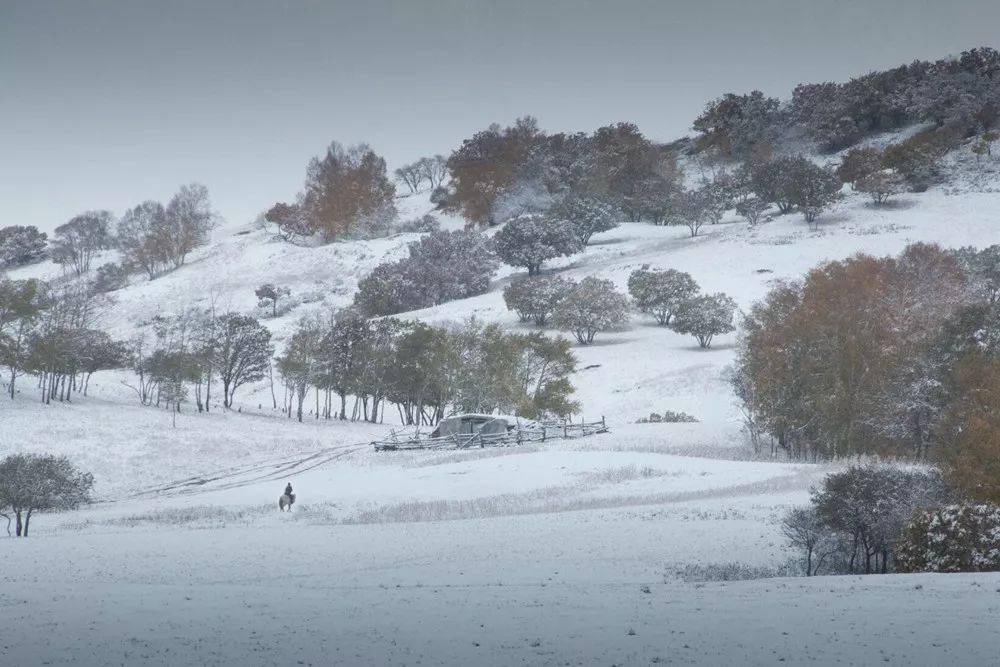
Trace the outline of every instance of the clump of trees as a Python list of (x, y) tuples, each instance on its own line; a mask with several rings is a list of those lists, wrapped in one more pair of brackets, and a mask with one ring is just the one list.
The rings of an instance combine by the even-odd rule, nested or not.
[(13, 454), (0, 461), (0, 515), (8, 519), (8, 534), (10, 518), (12, 512), (16, 525), (15, 532), (16, 537), (28, 537), (32, 517), (36, 513), (74, 509), (89, 502), (94, 480), (93, 475), (78, 470), (66, 457), (49, 455)]
[(782, 530), (791, 545), (800, 552), (804, 575), (809, 576), (820, 574), (869, 574), (895, 571), (902, 552), (901, 541), (915, 512), (950, 501), (951, 493), (938, 472), (885, 466), (864, 465), (851, 467), (844, 471), (827, 475), (819, 488), (812, 490), (811, 507), (793, 509), (783, 519)]
[(570, 286), (553, 311), (552, 316), (553, 325), (562, 330), (572, 332), (580, 344), (591, 344), (598, 333), (620, 327), (628, 321), (628, 301), (625, 296), (617, 292), (612, 281), (588, 276), (578, 283)]
[(708, 103), (704, 111), (693, 123), (693, 128), (701, 133), (696, 143), (699, 149), (713, 148), (728, 156), (738, 158), (747, 157), (756, 146), (773, 141), (778, 124), (786, 117), (781, 111), (779, 99), (764, 96), (762, 92), (755, 90), (748, 94), (740, 95), (729, 93), (718, 99)]
[(111, 248), (113, 243), (110, 228), (113, 217), (110, 211), (89, 211), (74, 217), (66, 223), (56, 228), (50, 251), (52, 260), (67, 270), (78, 276), (89, 271), (92, 259), (98, 252)]
[(538, 214), (520, 216), (508, 222), (495, 236), (497, 254), (502, 261), (513, 266), (526, 268), (530, 276), (538, 275), (545, 261), (562, 256), (568, 256), (581, 251), (583, 247), (578, 234), (570, 222), (561, 218)]
[[(352, 309), (335, 314), (325, 321), (303, 320), (277, 363), (286, 388), (288, 414), (302, 420), (306, 395), (313, 389), (316, 417), (383, 421), (386, 410), (394, 406), (401, 422), (408, 425), (433, 425), (451, 413), (472, 412), (489, 413), (498, 411), (531, 417), (568, 416), (579, 408), (570, 398), (573, 390), (568, 379), (576, 364), (565, 338), (551, 339), (542, 334), (506, 334), (498, 325), (485, 325), (475, 320), (445, 327), (391, 319), (367, 320)], [(348, 397), (353, 397), (353, 407), (348, 411)]]
[(408, 245), (409, 256), (398, 261), (379, 265), (367, 276), (360, 281), (354, 302), (356, 307), (368, 316), (389, 315), (428, 307), (484, 293), (489, 289), (490, 281), (499, 265), (493, 241), (478, 231), (434, 231)]
[(620, 123), (603, 127), (590, 134), (548, 134), (540, 130), (534, 118), (524, 117), (505, 129), (496, 124), (466, 140), (447, 160), (450, 182), (448, 190), (438, 201), (444, 210), (462, 215), (473, 225), (495, 225), (523, 215), (549, 213), (568, 200), (567, 207), (577, 207), (576, 199), (603, 204), (612, 209), (612, 216), (636, 221), (644, 218), (677, 188), (680, 181), (674, 150), (652, 144), (632, 123)]
[(21, 226), (15, 225), (0, 228), (0, 269), (17, 267), (38, 261), (46, 257), (47, 235), (33, 226)]
[(325, 154), (310, 161), (303, 190), (294, 204), (279, 202), (265, 213), (265, 219), (277, 225), (281, 236), (288, 240), (304, 237), (316, 237), (325, 243), (344, 238), (375, 238), (389, 233), (396, 218), (394, 199), (396, 192), (394, 185), (387, 175), (385, 160), (365, 144), (345, 147), (335, 141), (328, 146)]
[(103, 301), (84, 284), (65, 284), (54, 287), (42, 281), (32, 280), (0, 280), (0, 364), (7, 369), (7, 392), (12, 399), (15, 395), (18, 377), (31, 374), (37, 377), (43, 403), (50, 403), (52, 399), (70, 402), (73, 391), (86, 393), (90, 376), (97, 371), (126, 366), (124, 347), (120, 342), (112, 340), (106, 333), (94, 328), (96, 317), (103, 306)]
[(426, 182), (429, 188), (433, 190), (442, 186), (448, 174), (446, 159), (441, 155), (436, 155), (429, 157), (424, 157), (412, 163), (401, 166), (394, 171), (396, 178), (404, 183), (412, 194), (420, 190), (421, 186)]
[(750, 167), (749, 176), (749, 186), (756, 195), (759, 202), (775, 204), (781, 213), (788, 213), (797, 209), (810, 224), (814, 223), (820, 214), (838, 199), (842, 180), (831, 170), (817, 165), (802, 156), (783, 156), (753, 163)]
[(178, 268), (184, 265), (189, 254), (195, 249), (207, 243), (211, 231), (219, 218), (212, 208), (207, 188), (201, 184), (193, 183), (181, 187), (165, 206), (159, 202), (148, 200), (126, 211), (118, 221), (116, 229), (116, 244), (121, 253), (124, 266), (133, 267), (145, 273), (149, 279), (154, 279), (170, 268)]
[(992, 416), (991, 372), (1000, 349), (1000, 318), (994, 298), (998, 255), (996, 249), (947, 251), (933, 245), (914, 244), (897, 257), (878, 258), (862, 255), (821, 265), (799, 281), (780, 284), (751, 309), (743, 323), (734, 386), (742, 400), (752, 428), (768, 434), (793, 457), (829, 458), (871, 453), (898, 453), (947, 461), (957, 471), (956, 482), (964, 477), (985, 488), (996, 488), (974, 474), (997, 441), (990, 430), (1000, 425)]

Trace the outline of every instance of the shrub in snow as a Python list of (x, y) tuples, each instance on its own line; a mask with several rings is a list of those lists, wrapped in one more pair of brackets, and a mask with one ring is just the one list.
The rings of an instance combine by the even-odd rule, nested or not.
[(120, 264), (108, 262), (97, 268), (95, 276), (91, 282), (91, 288), (96, 293), (105, 293), (118, 290), (127, 286), (128, 282), (128, 272), (127, 268)]
[(7, 226), (0, 229), (0, 268), (6, 268), (24, 265), (42, 259), (45, 255), (47, 243), (47, 234), (40, 232), (33, 226)]
[(513, 280), (503, 291), (503, 296), (508, 309), (517, 312), (521, 321), (526, 322), (532, 321), (539, 326), (544, 326), (552, 312), (573, 286), (573, 282), (558, 276), (522, 276)]
[(894, 195), (904, 192), (905, 188), (905, 179), (897, 172), (893, 170), (878, 170), (857, 180), (856, 189), (869, 195), (875, 206), (882, 206)]
[(90, 492), (94, 483), (93, 475), (79, 471), (65, 456), (25, 454), (13, 454), (0, 461), (0, 516), (9, 517), (5, 512), (13, 512), (16, 523), (16, 536), (27, 538), (33, 513), (74, 509), (90, 501)]
[(692, 334), (698, 341), (701, 348), (709, 348), (715, 335), (732, 332), (736, 329), (733, 320), (735, 311), (737, 307), (736, 302), (725, 294), (718, 293), (713, 295), (704, 295), (691, 298), (681, 303), (675, 314), (672, 322), (669, 326), (675, 331), (682, 334)]
[(723, 563), (689, 564), (675, 570), (672, 574), (685, 582), (740, 581), (779, 577), (800, 576), (795, 563), (786, 563), (777, 567), (765, 566), (757, 566), (739, 562), (721, 562)]
[(671, 269), (661, 270), (652, 270), (644, 267), (633, 272), (628, 279), (628, 291), (641, 312), (652, 314), (660, 325), (668, 325), (673, 314), (686, 302), (696, 295), (699, 288), (690, 274)]
[(958, 504), (919, 512), (909, 524), (898, 546), (897, 569), (903, 572), (979, 572), (1000, 570), (1000, 506), (989, 504)]
[(426, 233), (435, 232), (440, 230), (440, 223), (436, 217), (430, 214), (403, 222), (396, 229), (402, 233)]
[(581, 251), (583, 246), (569, 221), (542, 215), (526, 215), (511, 220), (495, 235), (496, 251), (501, 260), (510, 265), (527, 268), (529, 275), (536, 275), (545, 261), (560, 256), (568, 256)]
[(477, 231), (435, 231), (410, 244), (408, 257), (398, 261), (379, 265), (359, 283), (354, 303), (368, 316), (388, 315), (437, 305), (453, 300), (478, 295), (488, 290), (491, 278), (498, 266), (492, 240)]
[(662, 415), (658, 413), (651, 413), (648, 417), (640, 418), (636, 423), (697, 423), (698, 419), (686, 413), (667, 410)]
[(581, 344), (591, 344), (597, 333), (620, 326), (628, 320), (628, 301), (625, 296), (618, 293), (612, 281), (588, 277), (571, 288), (560, 302), (553, 313), (553, 322), (559, 329), (572, 332)]

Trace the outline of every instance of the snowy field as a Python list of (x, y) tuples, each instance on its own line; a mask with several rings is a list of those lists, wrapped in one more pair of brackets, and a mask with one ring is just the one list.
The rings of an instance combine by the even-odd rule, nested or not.
[[(580, 363), (574, 381), (584, 418), (609, 420), (610, 434), (507, 449), (376, 454), (368, 444), (393, 426), (287, 419), (273, 410), (267, 384), (240, 390), (235, 411), (180, 415), (175, 429), (167, 412), (140, 406), (118, 372), (95, 376), (89, 395), (69, 404), (41, 405), (29, 380), (13, 402), (0, 398), (0, 451), (64, 452), (97, 477), (97, 503), (77, 512), (33, 518), (31, 539), (1, 541), (0, 664), (497, 664), (817, 664), (996, 665), (1000, 641), (1000, 575), (928, 575), (762, 579), (739, 582), (693, 582), (685, 567), (734, 563), (781, 570), (789, 556), (777, 524), (784, 510), (807, 502), (809, 489), (830, 467), (756, 459), (746, 447), (725, 372), (733, 359), (734, 335), (720, 336), (710, 350), (636, 315), (627, 330), (600, 335), (591, 347), (574, 347)], [(951, 247), (1000, 243), (1000, 195), (980, 184), (959, 196), (939, 189), (904, 197), (886, 210), (873, 210), (861, 196), (849, 195), (811, 231), (798, 215), (782, 216), (753, 230), (730, 216), (692, 240), (683, 228), (628, 224), (596, 237), (585, 253), (549, 267), (570, 277), (610, 277), (623, 291), (630, 272), (645, 265), (689, 271), (706, 292), (728, 292), (745, 310), (777, 280), (796, 278), (819, 262), (861, 252), (892, 255), (914, 241), (935, 241)], [(309, 249), (272, 241), (265, 231), (230, 225), (183, 268), (151, 283), (141, 280), (119, 292), (105, 326), (117, 336), (129, 335), (158, 313), (171, 315), (193, 298), (222, 308), (253, 309), (253, 286), (269, 279), (289, 285), (303, 303), (268, 324), (280, 345), (303, 313), (348, 304), (358, 279), (378, 263), (401, 255), (415, 235)], [(504, 306), (501, 291), (511, 272), (503, 268), (489, 294), (411, 314), (431, 322), (475, 317), (525, 329)], [(689, 412), (701, 421), (691, 424), (635, 424), (638, 418), (666, 410)], [(276, 499), (289, 479), (300, 499), (293, 513), (278, 514)], [(403, 202), (409, 217), (427, 210), (425, 195)], [(50, 275), (54, 267), (39, 264), (10, 276)]]

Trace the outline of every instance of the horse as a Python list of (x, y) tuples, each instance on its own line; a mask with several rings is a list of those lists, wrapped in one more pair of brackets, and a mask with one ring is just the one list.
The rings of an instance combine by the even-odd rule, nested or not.
[(284, 494), (279, 497), (278, 505), (279, 503), (279, 511), (283, 512), (287, 510), (287, 511), (291, 512), (291, 507), (295, 501), (295, 494)]

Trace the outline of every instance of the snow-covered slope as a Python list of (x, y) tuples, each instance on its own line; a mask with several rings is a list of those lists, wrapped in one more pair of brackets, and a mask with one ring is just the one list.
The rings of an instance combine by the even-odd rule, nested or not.
[[(997, 576), (906, 576), (695, 584), (679, 581), (675, 572), (685, 564), (739, 562), (758, 567), (779, 567), (788, 555), (776, 521), (784, 509), (806, 502), (808, 489), (829, 467), (752, 459), (744, 444), (725, 369), (733, 362), (735, 335), (719, 336), (709, 351), (637, 314), (627, 329), (599, 335), (595, 346), (573, 347), (580, 363), (573, 380), (585, 417), (607, 417), (610, 434), (508, 450), (374, 454), (365, 443), (393, 426), (314, 421), (298, 424), (271, 410), (270, 388), (263, 384), (237, 396), (238, 412), (181, 415), (173, 429), (169, 413), (139, 406), (116, 372), (95, 375), (90, 394), (71, 405), (40, 405), (27, 381), (15, 401), (0, 400), (0, 453), (23, 450), (65, 452), (97, 476), (100, 503), (77, 512), (33, 519), (30, 541), (0, 541), (5, 551), (0, 618), (24, 630), (2, 642), (0, 662), (31, 665), (43, 636), (56, 638), (45, 656), (53, 661), (179, 663), (210, 652), (217, 662), (385, 664), (726, 663), (823, 662), (925, 664), (987, 664), (995, 648), (984, 620), (998, 613)], [(630, 272), (644, 265), (689, 271), (705, 291), (730, 293), (745, 310), (778, 280), (795, 279), (819, 262), (858, 253), (891, 254), (918, 240), (952, 247), (1000, 243), (1000, 199), (995, 171), (980, 169), (944, 188), (903, 196), (891, 207), (873, 209), (862, 195), (850, 193), (811, 231), (798, 215), (781, 216), (753, 230), (731, 215), (693, 240), (683, 228), (628, 224), (596, 237), (584, 253), (546, 267), (576, 279), (592, 275), (612, 279), (623, 291)], [(265, 320), (280, 344), (302, 314), (348, 304), (358, 280), (380, 262), (400, 256), (415, 235), (305, 249), (276, 241), (266, 231), (229, 226), (178, 271), (121, 289), (104, 325), (121, 337), (132, 333), (157, 313), (169, 314), (195, 302), (244, 311), (254, 308), (253, 287), (268, 280), (289, 286), (301, 302), (282, 317)], [(474, 316), (516, 330), (529, 329), (506, 310), (500, 291), (513, 272), (506, 267), (487, 294), (405, 315), (434, 322)], [(634, 424), (639, 417), (666, 410), (689, 412), (701, 421), (691, 424)], [(301, 501), (290, 515), (278, 515), (275, 500), (289, 478)], [(424, 193), (400, 201), (410, 218), (431, 210)], [(40, 264), (12, 275), (49, 275), (56, 269)], [(954, 155), (954, 170), (970, 173), (965, 157)]]

